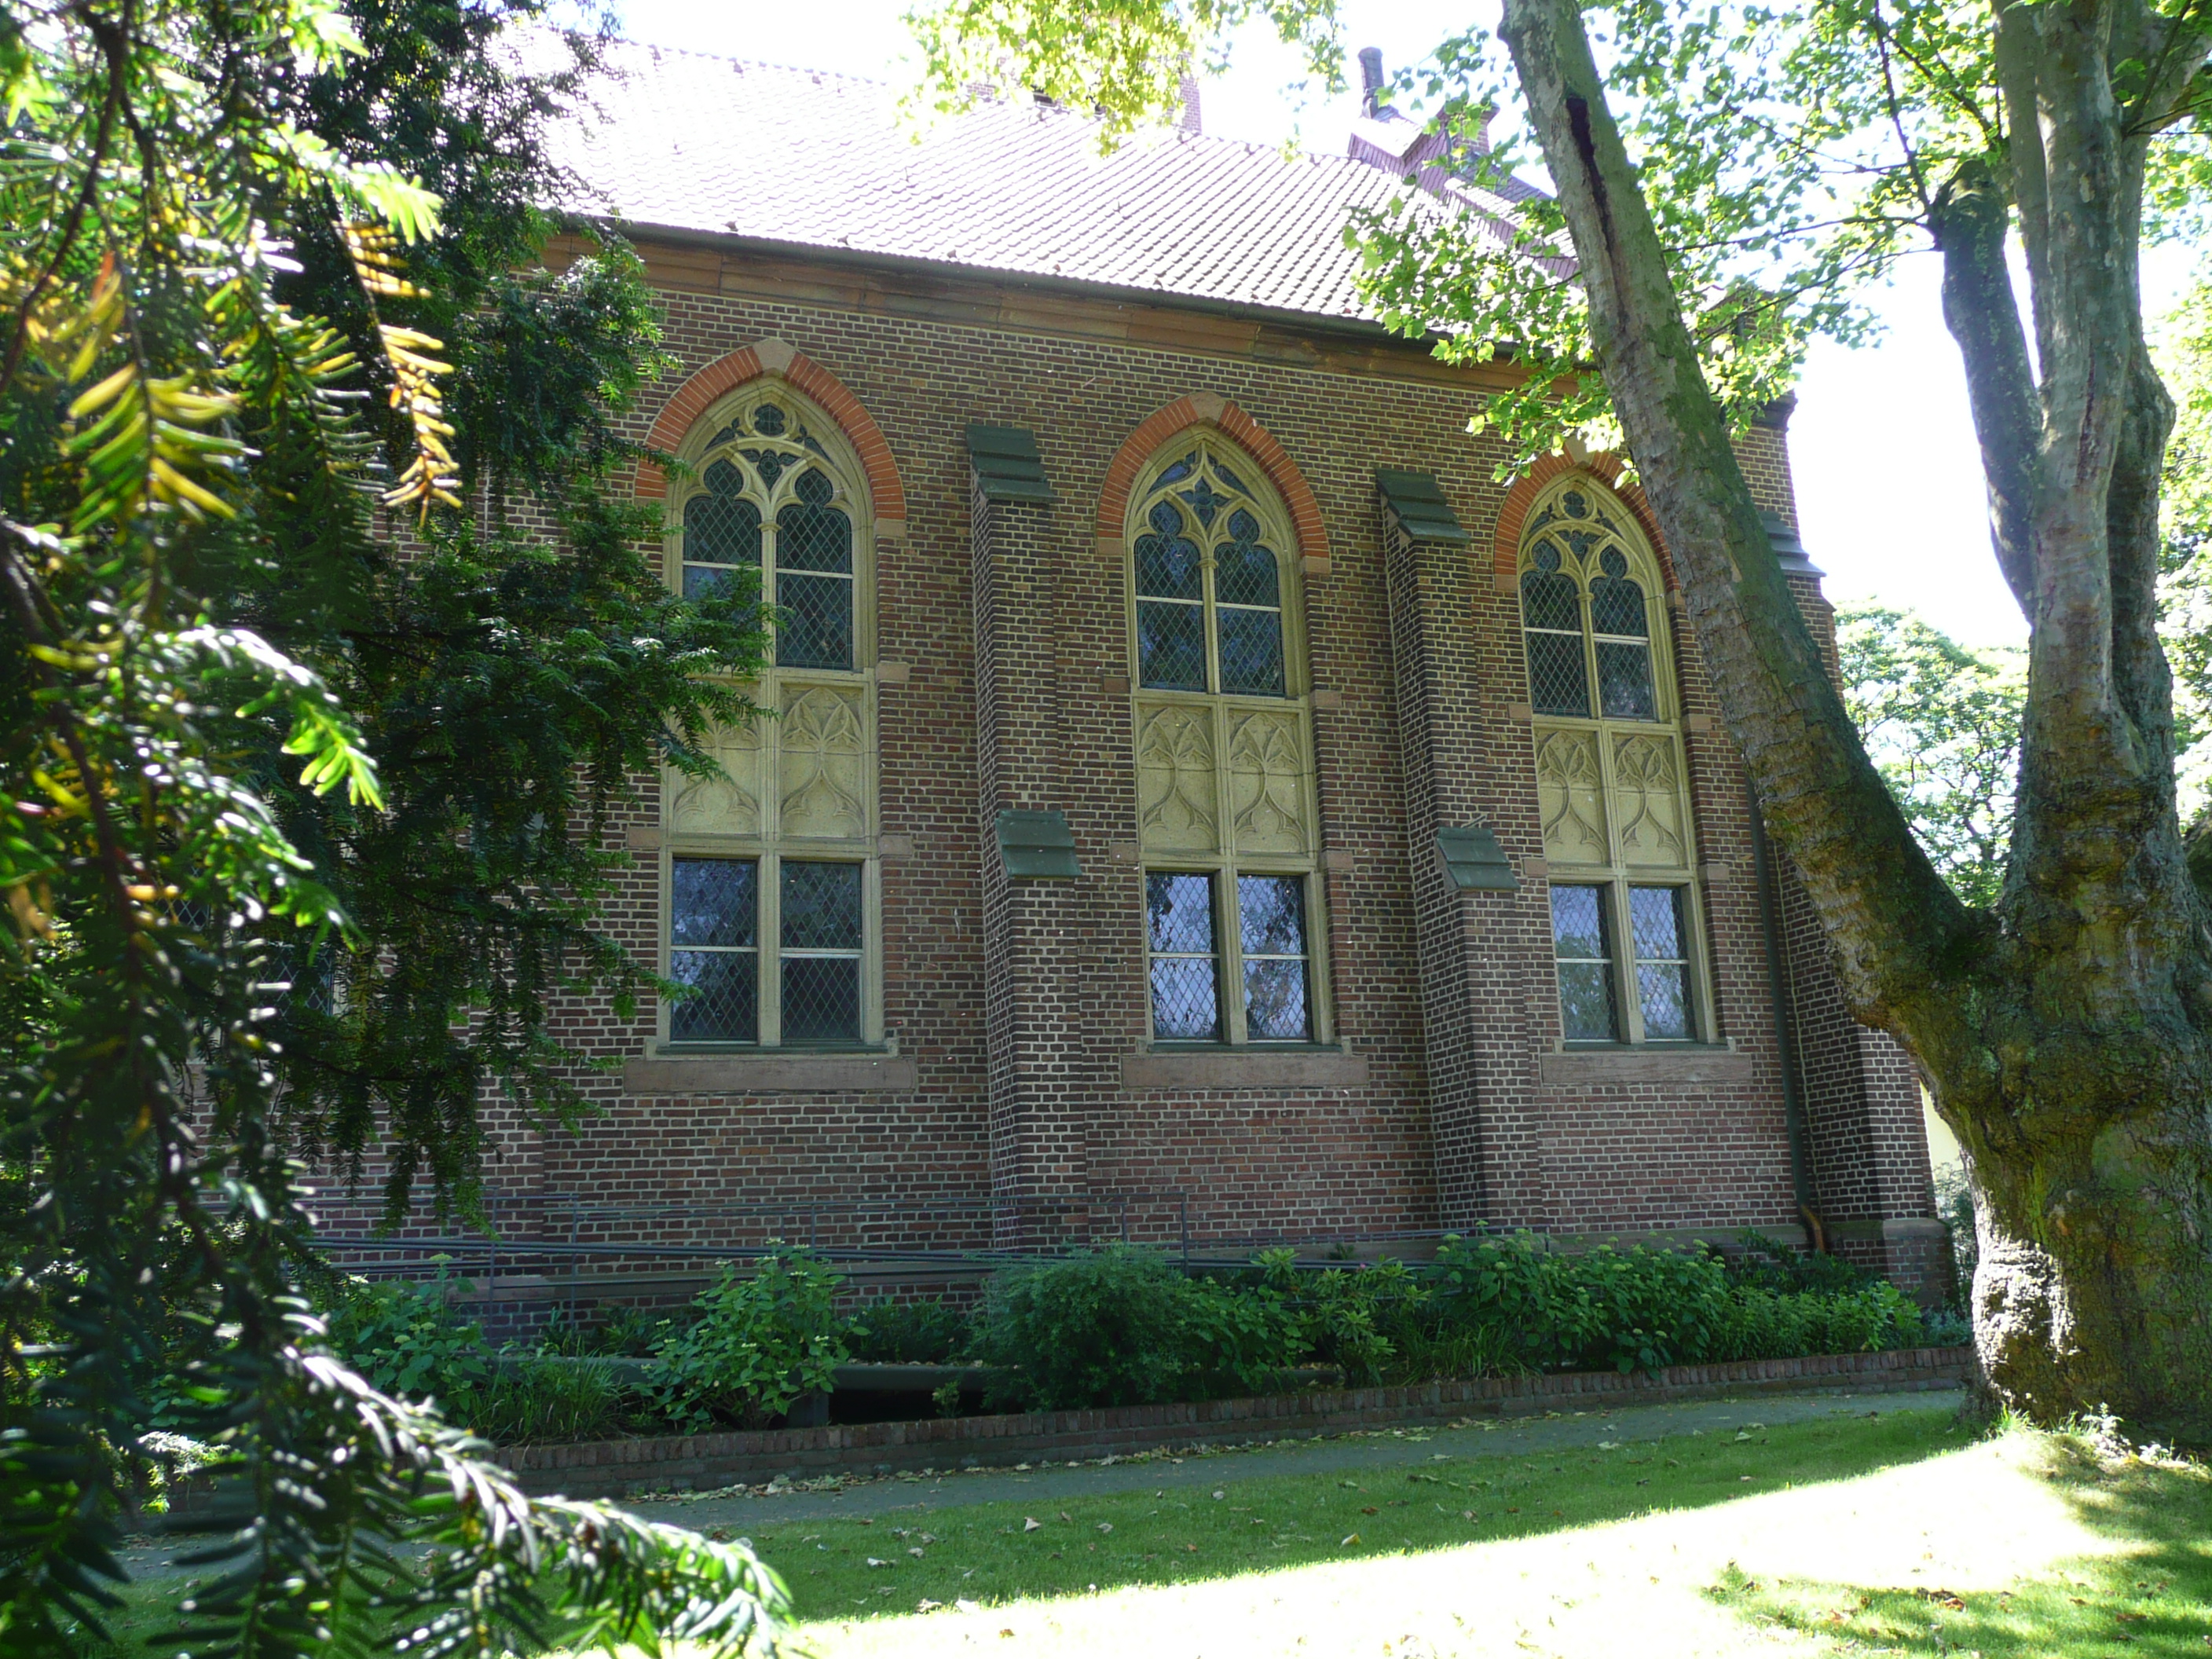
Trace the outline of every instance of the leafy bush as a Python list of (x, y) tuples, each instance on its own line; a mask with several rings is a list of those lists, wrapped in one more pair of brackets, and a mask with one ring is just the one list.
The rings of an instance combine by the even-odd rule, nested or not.
[(1350, 1382), (1363, 1383), (1381, 1382), (1430, 1292), (1402, 1261), (1385, 1261), (1367, 1267), (1334, 1267), (1302, 1273), (1296, 1267), (1296, 1252), (1285, 1247), (1261, 1252), (1255, 1259), (1263, 1288), (1285, 1299), (1296, 1317), (1300, 1351), (1322, 1363), (1340, 1366)]
[(452, 1418), (466, 1422), (475, 1432), (500, 1445), (606, 1439), (623, 1427), (628, 1389), (615, 1367), (600, 1359), (568, 1358), (538, 1353), (507, 1357), (487, 1382), (456, 1395), (447, 1405)]
[(995, 1370), (986, 1395), (994, 1403), (1039, 1409), (1146, 1403), (1173, 1398), (1189, 1366), (1186, 1316), (1193, 1305), (1187, 1279), (1155, 1252), (1119, 1245), (1012, 1270), (994, 1281), (976, 1328), (975, 1357)]
[(1212, 1398), (1270, 1392), (1281, 1386), (1283, 1375), (1310, 1350), (1297, 1312), (1277, 1295), (1207, 1278), (1183, 1282), (1178, 1293), (1182, 1302), (1182, 1354), (1185, 1398)]
[(1949, 1300), (1954, 1307), (1963, 1310), (1972, 1307), (1973, 1283), (1978, 1260), (1977, 1223), (1972, 1188), (1962, 1164), (1954, 1163), (1944, 1165), (1936, 1172), (1935, 1183), (1937, 1214), (1948, 1228), (1953, 1284)]
[(969, 1320), (965, 1310), (939, 1297), (902, 1303), (883, 1300), (863, 1308), (849, 1326), (848, 1339), (854, 1358), (876, 1363), (948, 1364), (965, 1350), (969, 1341)]
[(450, 1399), (489, 1383), (494, 1369), (479, 1326), (459, 1317), (450, 1304), (453, 1294), (473, 1289), (466, 1280), (449, 1279), (442, 1269), (433, 1281), (370, 1280), (351, 1276), (341, 1281), (336, 1304), (326, 1313), (327, 1344), (332, 1352), (349, 1362), (377, 1389), (402, 1397)]
[(1723, 1257), (1731, 1283), (1778, 1293), (1798, 1291), (1852, 1291), (1875, 1281), (1875, 1276), (1838, 1255), (1802, 1250), (1773, 1240), (1753, 1229), (1739, 1231), (1735, 1248)]
[(778, 1248), (758, 1258), (750, 1273), (725, 1263), (719, 1282), (696, 1299), (696, 1323), (663, 1341), (647, 1390), (669, 1420), (683, 1432), (703, 1430), (720, 1419), (753, 1428), (787, 1411), (801, 1395), (831, 1388), (835, 1367), (849, 1358), (834, 1300), (843, 1277), (802, 1249)]
[(540, 1334), (537, 1346), (543, 1352), (578, 1357), (644, 1358), (670, 1335), (675, 1322), (666, 1314), (628, 1304), (600, 1304), (601, 1317), (594, 1323), (568, 1312), (556, 1312)]

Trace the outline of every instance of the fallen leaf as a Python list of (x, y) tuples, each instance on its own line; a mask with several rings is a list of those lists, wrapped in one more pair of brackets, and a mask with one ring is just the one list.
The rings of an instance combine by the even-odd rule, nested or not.
[(917, 1603), (917, 1611), (925, 1613), (941, 1609), (943, 1603), (933, 1600), (924, 1599)]
[(1012, 1628), (1002, 1628), (999, 1632), (1000, 1638), (1012, 1638), (1016, 1635)]
[(1370, 1516), (1376, 1514), (1377, 1510), (1376, 1506), (1362, 1506), (1361, 1513)]
[(887, 1567), (894, 1565), (890, 1561), (878, 1558), (868, 1557), (866, 1560), (866, 1565), (872, 1568)]
[(933, 1534), (925, 1532), (919, 1534), (919, 1541), (925, 1545), (933, 1544), (936, 1540)]
[(1072, 1517), (1067, 1511), (1060, 1511), (1058, 1518), (1064, 1522), (1072, 1522)]
[(1356, 1532), (1341, 1539), (1340, 1547), (1345, 1547), (1358, 1544), (1360, 1540), (1360, 1534)]
[(1024, 1533), (1033, 1532), (1036, 1530), (1042, 1529), (1042, 1523), (1033, 1517), (1025, 1517), (1023, 1529)]
[(909, 1556), (917, 1559), (922, 1559), (926, 1553), (921, 1547), (910, 1547), (907, 1553)]
[(1186, 1543), (1183, 1547), (1188, 1553), (1198, 1553), (1199, 1547), (1194, 1543)]
[(1114, 1529), (1112, 1522), (1102, 1522), (1097, 1524), (1097, 1530), (1103, 1534), (1110, 1534)]
[(1600, 1442), (1597, 1449), (1608, 1451), (1620, 1449), (1620, 1443), (1607, 1442)]
[(1225, 1499), (1225, 1491), (1218, 1489), (1212, 1493), (1212, 1498), (1217, 1500)]

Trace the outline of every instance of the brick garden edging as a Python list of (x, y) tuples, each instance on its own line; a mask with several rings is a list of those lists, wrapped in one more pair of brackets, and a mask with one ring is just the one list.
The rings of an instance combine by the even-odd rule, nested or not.
[(846, 1471), (862, 1474), (1006, 1465), (1045, 1457), (1089, 1458), (1177, 1445), (1255, 1440), (1470, 1415), (1515, 1415), (1554, 1408), (1633, 1406), (1743, 1393), (1784, 1393), (1838, 1389), (1863, 1392), (1911, 1392), (1956, 1387), (1974, 1363), (1970, 1346), (1846, 1355), (1673, 1367), (1652, 1374), (1573, 1373), (1109, 1408), (781, 1429), (502, 1449), (495, 1456), (528, 1491), (588, 1498), (702, 1488)]

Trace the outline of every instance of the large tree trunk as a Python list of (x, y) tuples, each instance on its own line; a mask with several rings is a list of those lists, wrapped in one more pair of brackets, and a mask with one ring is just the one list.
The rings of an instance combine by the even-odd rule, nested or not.
[[(1776, 839), (1790, 853), (1824, 924), (1853, 1012), (1905, 1044), (1969, 1153), (1983, 1255), (1974, 1293), (1978, 1342), (1989, 1380), (2003, 1401), (2043, 1422), (2103, 1407), (2197, 1434), (2212, 1430), (2212, 917), (2190, 882), (2173, 808), (2172, 712), (2154, 617), (2157, 475), (2172, 411), (2143, 348), (2135, 273), (2143, 147), (2142, 106), (2117, 106), (2109, 68), (2124, 52), (2188, 77), (2204, 58), (2145, 49), (2155, 19), (2083, 0), (2007, 12), (2000, 46), (2014, 131), (2008, 182), (1978, 164), (1960, 170), (1937, 204), (1948, 317), (1968, 366), (2001, 565), (2033, 625), (2029, 696), (2008, 890), (1995, 914), (1968, 911), (1943, 886), (1869, 762), (1778, 569), (1675, 298), (1660, 240), (1605, 101), (1576, 0), (1505, 0), (1504, 30), (1564, 208), (1590, 303), (1595, 356), (1684, 586), (1706, 664)], [(2016, 204), (2030, 256), (2039, 386), (2002, 261), (2005, 229)]]

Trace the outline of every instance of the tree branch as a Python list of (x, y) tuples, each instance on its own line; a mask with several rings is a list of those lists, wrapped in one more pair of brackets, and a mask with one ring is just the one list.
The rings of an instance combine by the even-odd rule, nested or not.
[(1942, 301), (1945, 320), (1960, 349), (1986, 481), (1991, 535), (1998, 563), (2024, 615), (2033, 617), (2036, 601), (2033, 532), (2035, 465), (2041, 430), (2040, 410), (2005, 252), (2010, 211), (1992, 170), (1983, 160), (1970, 157), (1942, 186), (1931, 210), (1930, 226), (1944, 262)]

